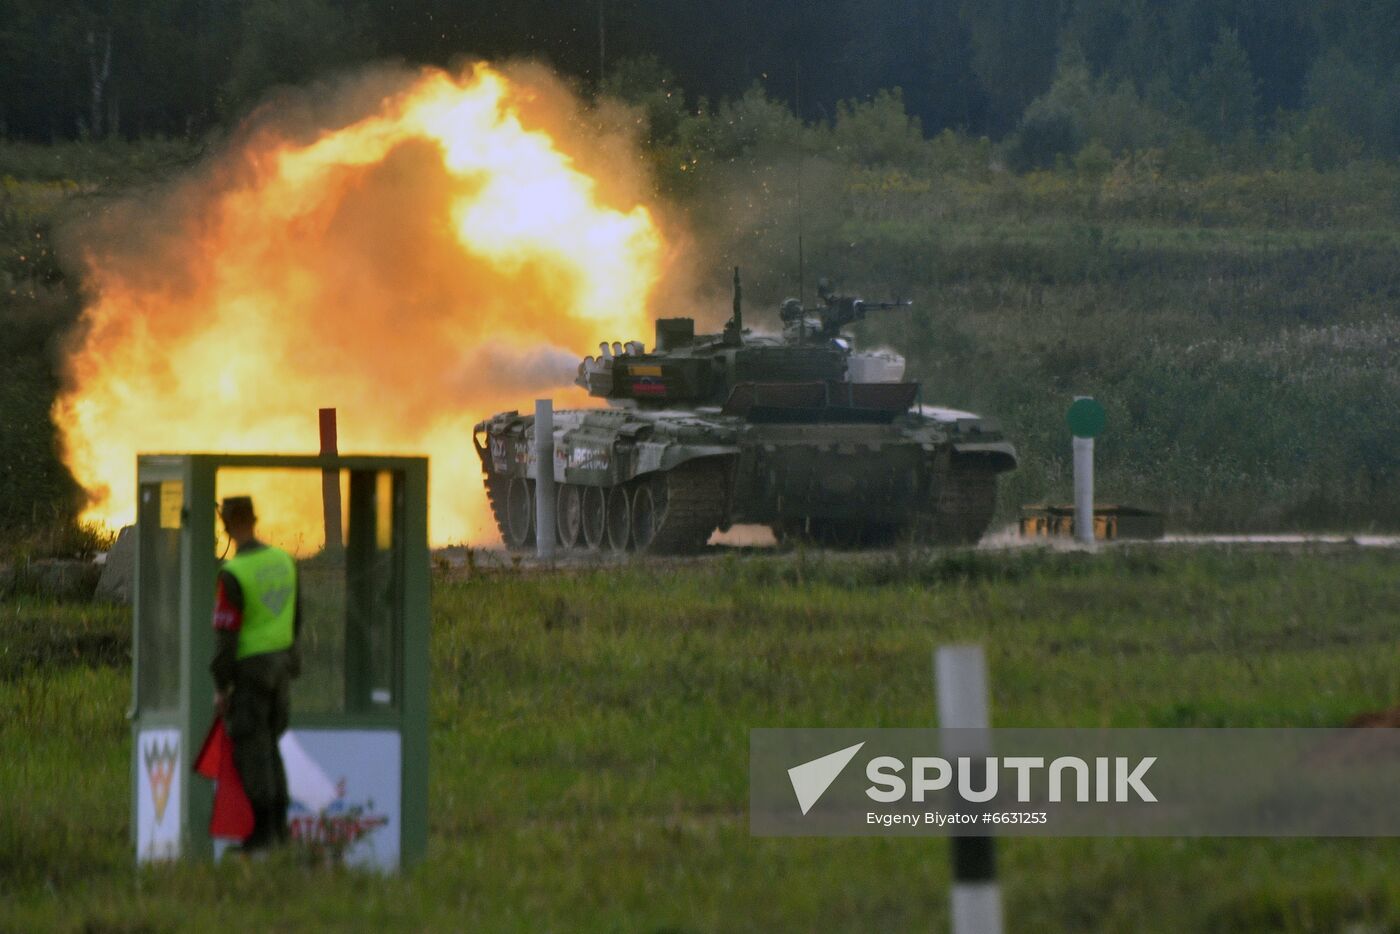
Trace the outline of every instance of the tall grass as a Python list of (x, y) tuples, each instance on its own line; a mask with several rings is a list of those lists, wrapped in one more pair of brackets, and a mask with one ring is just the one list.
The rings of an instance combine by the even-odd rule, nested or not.
[[(1102, 554), (896, 554), (879, 561), (810, 554), (547, 575), (508, 573), (437, 583), (432, 630), (430, 841), (426, 863), (399, 879), (309, 868), (290, 855), (269, 863), (131, 870), (128, 836), (127, 666), (103, 641), (75, 649), (63, 630), (125, 636), (122, 613), (36, 603), (0, 605), (9, 640), (29, 661), (0, 669), (0, 742), (13, 753), (0, 761), (0, 929), (176, 930), (228, 923), (260, 928), (685, 930), (942, 929), (947, 925), (947, 842), (931, 840), (751, 838), (747, 829), (747, 730), (760, 726), (926, 726), (934, 721), (930, 652), (939, 643), (974, 640), (988, 646), (997, 726), (1331, 726), (1400, 698), (1396, 553), (1337, 548), (1297, 552), (1134, 550)], [(1000, 846), (1009, 917), (1018, 929), (1183, 931), (1387, 929), (1400, 922), (1400, 848), (1386, 840), (1049, 840), (1010, 840)]]

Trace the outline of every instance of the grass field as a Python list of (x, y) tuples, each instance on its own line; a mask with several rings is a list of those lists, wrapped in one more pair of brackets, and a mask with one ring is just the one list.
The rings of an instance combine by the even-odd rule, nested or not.
[[(747, 732), (757, 726), (924, 726), (934, 723), (929, 651), (940, 642), (978, 639), (988, 647), (997, 726), (1329, 726), (1400, 700), (1400, 552), (1334, 547), (1313, 550), (1117, 549), (1098, 555), (1047, 552), (912, 554), (848, 561), (833, 555), (727, 556), (690, 565), (548, 574), (502, 573), (436, 583), (432, 650), (430, 845), (426, 862), (400, 879), (312, 869), (287, 856), (275, 862), (133, 870), (128, 845), (128, 617), (123, 610), (15, 601), (0, 606), (0, 918), (0, 930), (155, 931), (217, 926), (247, 929), (868, 930), (947, 927), (947, 843), (933, 839), (753, 839), (747, 831)], [(1400, 929), (1400, 842), (1384, 840), (1023, 840), (1005, 841), (1000, 850), (1011, 930), (1383, 931)]]

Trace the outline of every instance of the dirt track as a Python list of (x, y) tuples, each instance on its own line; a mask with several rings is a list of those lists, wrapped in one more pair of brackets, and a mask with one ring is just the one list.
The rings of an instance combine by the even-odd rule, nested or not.
[[(531, 553), (515, 554), (498, 545), (475, 548), (456, 546), (433, 551), (435, 568), (453, 576), (469, 576), (476, 573), (571, 571), (625, 566), (637, 562), (650, 566), (689, 565), (737, 554), (767, 555), (790, 554), (795, 549), (779, 546), (765, 527), (735, 527), (728, 533), (715, 535), (704, 553), (685, 557), (663, 556), (641, 558), (633, 554), (581, 551), (555, 557), (552, 562), (541, 562)], [(1400, 535), (1365, 533), (1265, 533), (1242, 535), (1174, 534), (1159, 540), (1116, 540), (1088, 548), (1065, 538), (1022, 538), (1013, 525), (991, 532), (976, 547), (977, 551), (992, 552), (1031, 548), (1051, 548), (1062, 551), (1088, 551), (1106, 548), (1145, 547), (1250, 547), (1265, 550), (1302, 550), (1314, 548), (1400, 548)], [(887, 550), (841, 552), (843, 558), (858, 560), (881, 560), (892, 552)]]

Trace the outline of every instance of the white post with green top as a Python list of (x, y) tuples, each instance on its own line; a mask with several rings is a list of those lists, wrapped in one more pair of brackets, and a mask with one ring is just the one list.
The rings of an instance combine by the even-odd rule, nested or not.
[(1094, 438), (1102, 432), (1105, 422), (1105, 414), (1102, 406), (1090, 396), (1077, 396), (1067, 412), (1067, 422), (1072, 433), (1075, 514), (1074, 523), (1074, 538), (1082, 544), (1091, 545), (1095, 543), (1094, 503)]

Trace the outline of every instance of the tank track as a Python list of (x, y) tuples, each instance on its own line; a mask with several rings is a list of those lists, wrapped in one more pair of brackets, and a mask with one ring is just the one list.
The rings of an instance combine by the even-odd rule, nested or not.
[(710, 536), (724, 518), (727, 490), (727, 480), (724, 465), (713, 458), (706, 458), (685, 463), (657, 477), (666, 487), (666, 505), (661, 523), (645, 551), (658, 554), (684, 554), (697, 552), (704, 548)]
[[(509, 478), (495, 476), (488, 473), (484, 477), (484, 484), (489, 505), (499, 533), (503, 542), (509, 542), (508, 527), (508, 518), (506, 508), (506, 496)], [(533, 544), (533, 533), (529, 538)]]
[[(656, 500), (665, 502), (660, 523), (643, 549), (643, 553), (672, 555), (694, 553), (703, 549), (723, 518), (727, 496), (727, 479), (724, 465), (712, 457), (685, 463), (667, 472), (644, 476), (622, 485), (631, 498), (641, 485), (649, 485)], [(503, 542), (509, 543), (507, 501), (509, 479), (487, 473), (484, 479), (488, 502)], [(533, 546), (536, 529), (532, 531), (522, 549)], [(580, 543), (572, 551), (585, 552), (588, 547)], [(636, 546), (630, 534), (628, 548)]]
[(773, 531), (780, 541), (797, 541), (844, 550), (885, 548), (911, 542), (939, 546), (963, 546), (977, 543), (989, 526), (995, 513), (997, 473), (976, 458), (949, 458), (936, 467), (936, 479), (929, 504), (907, 524), (884, 524), (813, 517), (809, 520), (789, 520), (773, 525)]
[[(843, 548), (886, 548), (908, 538), (938, 546), (974, 545), (987, 530), (995, 513), (997, 473), (976, 458), (952, 458), (941, 467), (929, 508), (906, 528), (815, 519), (809, 524), (794, 521), (774, 526), (780, 540), (802, 539), (819, 546)], [(685, 463), (667, 472), (639, 478), (623, 485), (631, 498), (642, 484), (649, 484), (657, 501), (665, 501), (661, 523), (641, 552), (652, 554), (688, 554), (701, 551), (724, 516), (727, 480), (724, 465), (713, 457)], [(508, 541), (507, 479), (489, 474), (484, 478), (488, 501), (503, 541)], [(534, 529), (521, 548), (533, 546)], [(573, 550), (587, 550), (582, 543)], [(629, 548), (636, 545), (629, 535)]]
[(923, 537), (934, 545), (974, 545), (987, 530), (995, 513), (997, 474), (979, 458), (961, 457), (951, 459), (939, 473), (939, 480), (933, 495), (932, 509), (921, 524)]

